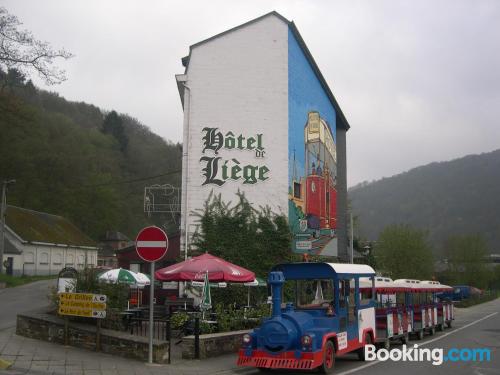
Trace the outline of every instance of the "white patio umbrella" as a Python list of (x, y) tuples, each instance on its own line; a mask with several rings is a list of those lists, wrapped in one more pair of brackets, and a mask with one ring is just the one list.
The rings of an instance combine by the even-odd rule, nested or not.
[(148, 277), (141, 273), (136, 273), (132, 271), (125, 269), (120, 268), (107, 271), (99, 275), (98, 278), (100, 281), (104, 281), (110, 283), (124, 283), (133, 286), (142, 286), (149, 285), (150, 281)]

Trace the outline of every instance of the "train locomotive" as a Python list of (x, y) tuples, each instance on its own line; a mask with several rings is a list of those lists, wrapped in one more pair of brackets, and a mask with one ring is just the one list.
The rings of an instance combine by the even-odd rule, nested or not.
[[(374, 344), (387, 349), (395, 339), (406, 343), (410, 337), (422, 338), (425, 332), (433, 335), (436, 329), (441, 330), (446, 326), (450, 327), (453, 319), (453, 306), (451, 301), (440, 301), (437, 295), (452, 288), (435, 282), (404, 279), (396, 280), (375, 275), (375, 271), (369, 265), (333, 263), (291, 263), (275, 266), (269, 276), (272, 298), (272, 316), (264, 320), (260, 326), (244, 336), (237, 362), (239, 366), (249, 366), (261, 369), (291, 369), (310, 370), (317, 369), (327, 374), (333, 371), (336, 357), (355, 352), (361, 361), (365, 359), (364, 345)], [(294, 301), (284, 303), (285, 296)]]
[[(251, 366), (263, 369), (283, 368), (290, 369), (319, 369), (327, 373), (333, 369), (336, 356), (356, 351), (360, 359), (364, 359), (364, 345), (373, 343), (375, 339), (375, 305), (373, 299), (360, 299), (359, 286), (360, 278), (374, 278), (375, 272), (370, 266), (333, 263), (292, 263), (275, 266), (269, 277), (272, 294), (272, 316), (264, 321), (261, 326), (243, 337), (243, 346), (239, 352), (238, 365), (243, 366)], [(295, 302), (282, 303), (285, 289), (294, 295)]]

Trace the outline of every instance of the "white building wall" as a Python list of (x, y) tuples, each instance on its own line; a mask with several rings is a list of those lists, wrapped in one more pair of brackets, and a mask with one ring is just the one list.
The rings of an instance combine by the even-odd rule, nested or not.
[[(244, 192), (255, 207), (268, 205), (277, 213), (288, 215), (288, 25), (277, 17), (267, 17), (192, 48), (187, 74), (185, 98), (184, 145), (187, 149), (187, 165), (183, 166), (186, 178), (183, 184), (182, 228), (189, 228), (189, 236), (195, 230), (196, 218), (191, 214), (195, 210), (202, 208), (211, 191), (221, 194), (224, 201), (235, 201), (238, 189)], [(251, 185), (229, 179), (223, 186), (209, 185), (202, 186), (205, 179), (201, 172), (205, 164), (199, 161), (202, 156), (215, 156), (211, 150), (203, 152), (203, 127), (217, 128), (224, 134), (230, 130), (237, 136), (241, 134), (246, 137), (262, 134), (265, 158), (256, 158), (255, 153), (247, 150), (219, 150), (219, 155), (223, 160), (235, 158), (243, 165), (266, 165), (269, 169), (268, 180)], [(185, 236), (182, 236), (181, 250), (184, 250)]]

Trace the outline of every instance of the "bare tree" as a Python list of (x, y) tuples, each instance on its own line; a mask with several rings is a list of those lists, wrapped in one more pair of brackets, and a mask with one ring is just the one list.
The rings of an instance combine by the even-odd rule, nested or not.
[(0, 69), (7, 71), (14, 68), (27, 77), (33, 70), (37, 72), (42, 79), (49, 85), (58, 84), (66, 80), (65, 71), (60, 69), (53, 65), (54, 60), (57, 58), (67, 59), (72, 57), (72, 54), (63, 49), (55, 50), (46, 42), (35, 39), (31, 32), (27, 30), (20, 30), (19, 28), (22, 24), (16, 16), (9, 14), (5, 7), (0, 7)]

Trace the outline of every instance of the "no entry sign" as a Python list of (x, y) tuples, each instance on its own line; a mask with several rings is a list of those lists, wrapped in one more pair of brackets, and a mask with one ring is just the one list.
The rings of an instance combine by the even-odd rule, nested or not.
[(136, 239), (136, 250), (140, 258), (146, 261), (150, 262), (154, 262), (164, 257), (167, 251), (168, 247), (168, 238), (165, 232), (161, 229), (155, 226), (151, 226), (145, 228), (140, 231)]

